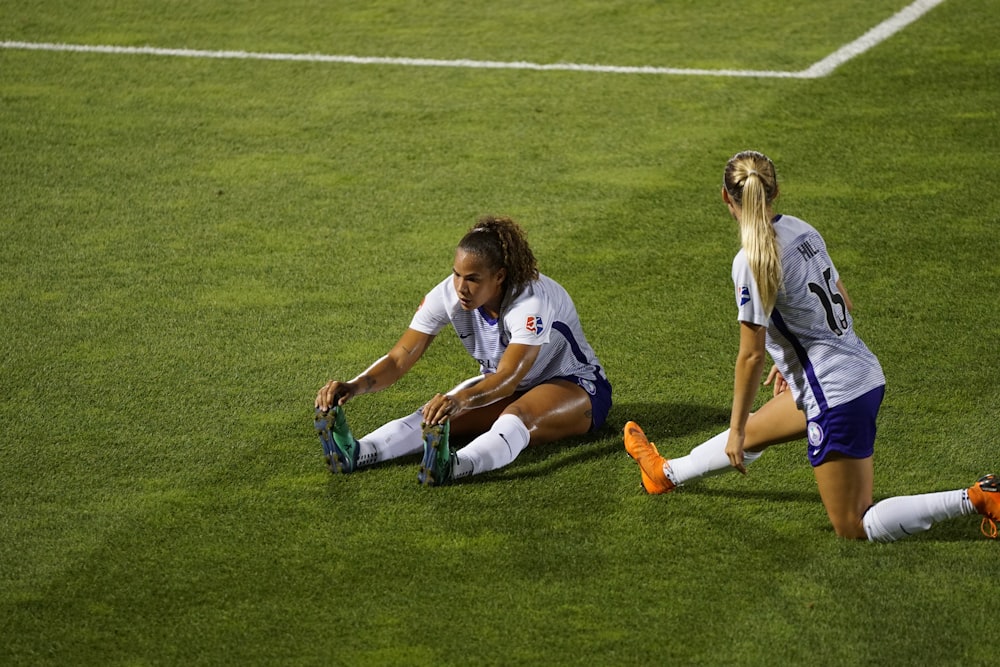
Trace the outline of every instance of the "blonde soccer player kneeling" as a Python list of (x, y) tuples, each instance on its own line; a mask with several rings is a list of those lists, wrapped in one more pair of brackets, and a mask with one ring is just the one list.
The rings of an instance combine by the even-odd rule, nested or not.
[[(983, 515), (981, 529), (988, 537), (997, 537), (996, 521), (1000, 521), (1000, 478), (988, 474), (966, 489), (889, 498), (873, 504), (873, 456), (877, 414), (884, 396), (885, 380), (879, 361), (854, 331), (851, 301), (821, 235), (805, 221), (786, 214), (776, 214), (773, 206), (779, 190), (773, 161), (757, 151), (744, 151), (730, 158), (724, 170), (722, 200), (739, 225), (742, 247), (733, 261), (732, 270), (740, 335), (729, 429), (693, 449), (688, 455), (666, 460), (634, 421), (624, 426), (625, 450), (639, 463), (642, 485), (650, 494), (663, 494), (699, 479), (733, 470), (743, 473), (769, 446), (806, 437), (808, 458), (813, 467), (820, 495), (837, 536), (887, 543), (928, 529), (936, 522), (978, 512)], [(765, 382), (773, 385), (773, 397), (751, 415), (767, 353), (775, 363)]]

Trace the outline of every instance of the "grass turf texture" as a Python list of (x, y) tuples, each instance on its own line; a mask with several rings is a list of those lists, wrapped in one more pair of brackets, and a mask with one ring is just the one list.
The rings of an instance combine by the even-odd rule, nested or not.
[[(837, 540), (829, 527), (800, 444), (773, 449), (743, 478), (717, 478), (665, 498), (645, 497), (616, 430), (636, 418), (669, 453), (683, 453), (726, 425), (736, 338), (728, 265), (739, 241), (718, 196), (722, 165), (739, 148), (760, 148), (776, 159), (783, 191), (779, 207), (821, 228), (857, 305), (857, 329), (882, 359), (889, 381), (876, 450), (876, 497), (959, 488), (998, 466), (997, 288), (1000, 205), (988, 184), (999, 148), (995, 16), (982, 0), (947, 3), (825, 80), (788, 81), (320, 65), (0, 51), (0, 322), (0, 427), (3, 437), (0, 477), (0, 662), (7, 664), (650, 664), (984, 664), (991, 659), (999, 553), (970, 516), (888, 547)], [(424, 489), (416, 485), (416, 459), (390, 463), (352, 476), (329, 478), (311, 424), (312, 395), (328, 377), (350, 377), (391, 346), (425, 291), (448, 273), (456, 239), (483, 212), (509, 213), (525, 224), (544, 271), (568, 287), (616, 389), (609, 428), (595, 437), (526, 452), (509, 468), (452, 488)], [(266, 51), (799, 70), (903, 7), (903, 2), (807, 3), (783, 19), (778, 3), (713, 16), (696, 3), (509, 6), (472, 18), (464, 5), (371, 3), (362, 11), (257, 3), (101, 5), (84, 12), (53, 2), (5, 9), (0, 39)], [(347, 415), (358, 434), (400, 415), (474, 371), (452, 333), (446, 333), (396, 389), (350, 403)]]

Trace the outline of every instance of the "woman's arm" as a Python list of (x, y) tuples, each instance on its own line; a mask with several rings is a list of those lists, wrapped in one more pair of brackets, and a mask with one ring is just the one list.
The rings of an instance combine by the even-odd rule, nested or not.
[(759, 389), (765, 358), (766, 327), (746, 322), (740, 322), (740, 346), (735, 365), (734, 395), (731, 414), (730, 432), (726, 448), (726, 453), (730, 460), (731, 465), (742, 473), (746, 472), (743, 463), (743, 450), (747, 420)]
[(540, 346), (517, 344), (510, 344), (504, 352), (495, 373), (489, 374), (480, 382), (451, 394), (437, 394), (423, 408), (424, 421), (429, 424), (438, 424), (467, 411), (485, 406), (512, 395), (533, 365), (540, 351)]
[(348, 382), (343, 382), (332, 380), (319, 390), (314, 406), (328, 411), (334, 404), (343, 405), (353, 397), (361, 394), (377, 392), (390, 386), (409, 371), (426, 350), (435, 337), (412, 329), (408, 329), (386, 355), (377, 360), (358, 376)]
[(842, 280), (838, 278), (836, 285), (838, 291), (844, 299), (848, 312), (853, 313), (853, 303), (845, 287), (842, 282)]

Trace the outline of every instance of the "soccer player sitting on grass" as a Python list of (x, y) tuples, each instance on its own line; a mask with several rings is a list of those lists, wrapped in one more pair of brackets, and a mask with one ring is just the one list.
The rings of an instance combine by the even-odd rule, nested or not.
[[(460, 478), (501, 468), (512, 462), (526, 446), (547, 443), (597, 429), (604, 424), (611, 405), (611, 388), (599, 361), (585, 337), (573, 301), (562, 286), (538, 272), (536, 260), (519, 225), (507, 217), (482, 217), (459, 241), (451, 275), (427, 293), (407, 330), (390, 351), (349, 382), (332, 380), (320, 389), (315, 400), (315, 425), (331, 472), (349, 473), (378, 462), (424, 451), (417, 479), (423, 485), (441, 485)], [(388, 423), (357, 440), (347, 425), (343, 407), (351, 398), (390, 387), (414, 366), (440, 331), (451, 323), (467, 351), (479, 364), (479, 374), (446, 393), (438, 393), (414, 413)], [(457, 452), (450, 447), (448, 436), (475, 437)]]
[[(788, 215), (775, 215), (772, 205), (779, 192), (773, 162), (761, 153), (746, 150), (730, 159), (724, 171), (722, 198), (741, 229), (742, 247), (732, 265), (740, 331), (730, 428), (694, 449), (686, 456), (669, 460), (662, 457), (635, 422), (626, 423), (624, 436), (626, 450), (640, 465), (642, 486), (651, 494), (668, 493), (684, 483), (732, 470), (743, 472), (770, 445), (807, 437), (808, 458), (814, 469), (819, 492), (837, 536), (887, 543), (930, 528), (934, 522), (979, 512), (983, 534), (995, 538), (1000, 517), (1000, 478), (988, 474), (967, 489), (889, 498), (873, 504), (873, 451), (876, 417), (884, 395), (885, 378), (877, 358), (853, 331), (852, 305), (820, 234), (806, 222)], [(766, 351), (775, 363), (765, 384), (774, 383), (773, 397), (755, 413), (750, 413), (762, 375)]]

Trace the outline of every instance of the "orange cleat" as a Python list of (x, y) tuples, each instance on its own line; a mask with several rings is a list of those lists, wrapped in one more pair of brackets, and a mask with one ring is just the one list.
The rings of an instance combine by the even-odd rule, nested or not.
[(984, 517), (981, 524), (981, 532), (989, 538), (996, 539), (998, 534), (996, 522), (1000, 522), (1000, 478), (992, 474), (988, 474), (978, 480), (968, 491), (969, 500), (977, 511)]
[(661, 494), (668, 493), (675, 489), (675, 484), (668, 479), (664, 471), (664, 465), (667, 460), (660, 455), (654, 444), (649, 441), (640, 426), (634, 422), (630, 421), (624, 426), (624, 440), (626, 451), (640, 466), (642, 485), (646, 492), (650, 494)]

